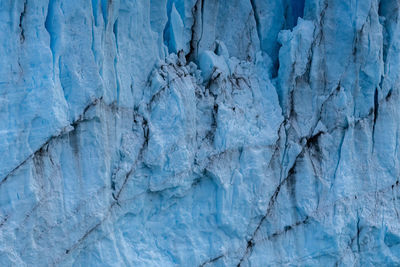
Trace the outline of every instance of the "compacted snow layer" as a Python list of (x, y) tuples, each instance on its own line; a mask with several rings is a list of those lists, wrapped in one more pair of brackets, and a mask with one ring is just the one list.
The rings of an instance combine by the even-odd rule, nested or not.
[(400, 32), (398, 19), (400, 3), (396, 0), (273, 0), (229, 0), (224, 1), (198, 0), (71, 0), (1, 0), (0, 5), (0, 211), (0, 266), (220, 266), (400, 266), (399, 102)]

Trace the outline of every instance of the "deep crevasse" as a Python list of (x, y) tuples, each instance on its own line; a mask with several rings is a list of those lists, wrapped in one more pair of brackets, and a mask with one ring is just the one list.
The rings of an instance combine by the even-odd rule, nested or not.
[(71, 266), (264, 266), (289, 265), (312, 266), (385, 265), (400, 265), (399, 168), (398, 142), (399, 138), (399, 3), (395, 0), (323, 0), (289, 1), (234, 0), (230, 1), (193, 0), (109, 1), (62, 1), (2, 0), (0, 4), (1, 45), (0, 70), (0, 248), (0, 266)]

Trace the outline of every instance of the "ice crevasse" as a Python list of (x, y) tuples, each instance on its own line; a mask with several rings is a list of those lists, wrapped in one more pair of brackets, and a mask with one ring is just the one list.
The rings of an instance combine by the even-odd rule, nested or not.
[(400, 2), (395, 0), (49, 0), (0, 0), (0, 266), (400, 266), (400, 163), (399, 152), (400, 98), (400, 33), (399, 22)]

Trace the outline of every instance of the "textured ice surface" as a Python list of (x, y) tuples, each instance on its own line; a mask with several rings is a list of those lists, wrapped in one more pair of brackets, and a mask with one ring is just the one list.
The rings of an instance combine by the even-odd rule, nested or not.
[(196, 0), (0, 0), (0, 266), (360, 266), (400, 266), (400, 190), (399, 125), (400, 53), (399, 2), (395, 0)]

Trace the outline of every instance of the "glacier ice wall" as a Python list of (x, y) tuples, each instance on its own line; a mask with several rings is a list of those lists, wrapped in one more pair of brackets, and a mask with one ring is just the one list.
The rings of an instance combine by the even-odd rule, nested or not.
[(374, 266), (400, 266), (399, 108), (400, 70), (399, 2), (395, 0), (149, 0), (0, 0), (0, 266), (9, 266)]

